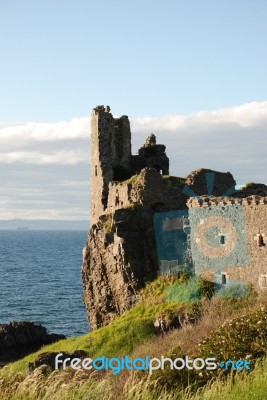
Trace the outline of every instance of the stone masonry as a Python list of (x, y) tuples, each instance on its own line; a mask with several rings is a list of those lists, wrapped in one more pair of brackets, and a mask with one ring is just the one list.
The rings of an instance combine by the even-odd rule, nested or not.
[(127, 116), (122, 116), (119, 118), (114, 118), (110, 112), (110, 107), (98, 106), (93, 109), (91, 121), (91, 223), (97, 222), (99, 216), (114, 209), (122, 207), (132, 202), (131, 186), (126, 184), (114, 186), (113, 182), (122, 181), (140, 172), (144, 167), (151, 167), (167, 176), (169, 172), (169, 160), (165, 152), (165, 145), (156, 145), (156, 138), (154, 134), (150, 135), (143, 147), (140, 148), (137, 155), (132, 156), (131, 151), (131, 137), (130, 124)]
[[(251, 284), (258, 290), (263, 289), (267, 289), (267, 197), (254, 195), (246, 198), (232, 198), (222, 199), (218, 198), (188, 199), (189, 217), (191, 225), (191, 240), (192, 254), (195, 266), (196, 272), (204, 278), (213, 282), (225, 284), (232, 280), (238, 282)], [(209, 234), (213, 235), (213, 238), (209, 238)]]
[(144, 286), (147, 279), (154, 279), (159, 272), (153, 218), (154, 213), (173, 211), (187, 208), (188, 194), (205, 195), (209, 194), (209, 186), (204, 178), (210, 174), (215, 177), (213, 184), (215, 196), (222, 196), (230, 188), (235, 186), (235, 181), (229, 172), (225, 173), (202, 168), (192, 172), (189, 176), (184, 178), (169, 176), (169, 160), (166, 154), (164, 145), (157, 144), (155, 135), (151, 133), (136, 155), (131, 155), (131, 136), (130, 125), (127, 115), (115, 119), (110, 112), (110, 107), (97, 106), (92, 113), (91, 148), (91, 193), (90, 197), (91, 207), (91, 226), (84, 252), (83, 271), (84, 300), (91, 329), (95, 329), (107, 324), (116, 317), (134, 305), (138, 298), (138, 290)]

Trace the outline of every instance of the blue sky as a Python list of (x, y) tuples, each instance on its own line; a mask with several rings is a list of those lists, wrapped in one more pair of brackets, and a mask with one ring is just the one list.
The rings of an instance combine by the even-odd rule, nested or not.
[[(0, 0), (0, 45), (1, 63), (0, 88), (0, 170), (4, 192), (0, 193), (1, 218), (19, 217), (24, 218), (86, 218), (88, 211), (88, 147), (89, 141), (88, 114), (96, 104), (109, 104), (114, 115), (128, 114), (133, 126), (133, 148), (137, 148), (152, 129), (170, 149), (171, 169), (173, 174), (184, 175), (201, 166), (232, 171), (239, 184), (252, 180), (267, 183), (265, 160), (267, 117), (267, 51), (267, 0), (167, 0), (163, 1), (149, 0), (104, 0), (100, 2), (88, 0)], [(35, 190), (38, 194), (34, 204), (30, 196)], [(202, 157), (198, 150), (203, 145)], [(190, 143), (183, 138), (190, 137)]]
[(266, 99), (267, 85), (266, 73), (267, 61), (266, 43), (267, 33), (267, 0), (168, 0), (164, 1), (146, 0), (106, 0), (101, 1), (81, 0), (0, 0), (1, 93), (0, 114), (1, 119), (15, 120), (54, 121), (87, 115), (94, 104), (111, 104), (114, 112), (119, 114), (125, 109), (132, 117), (164, 115), (168, 113), (188, 113), (205, 109), (213, 109)]

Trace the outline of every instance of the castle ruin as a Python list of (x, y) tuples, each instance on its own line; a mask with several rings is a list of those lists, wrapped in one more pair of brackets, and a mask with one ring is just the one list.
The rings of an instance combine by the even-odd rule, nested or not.
[[(267, 186), (260, 185), (233, 194), (236, 182), (230, 172), (220, 172), (202, 168), (194, 171), (186, 177), (169, 176), (169, 162), (164, 144), (157, 144), (155, 135), (151, 134), (135, 156), (131, 153), (131, 132), (128, 116), (114, 118), (110, 111), (110, 107), (98, 106), (92, 110), (91, 149), (91, 172), (90, 219), (91, 225), (84, 254), (83, 271), (84, 300), (91, 329), (97, 328), (107, 324), (116, 317), (133, 306), (138, 298), (138, 290), (144, 286), (147, 279), (154, 279), (160, 271), (162, 262), (169, 266), (174, 260), (160, 260), (157, 251), (154, 220), (156, 215), (183, 210), (188, 213), (192, 231), (190, 237), (193, 242), (191, 248), (193, 262), (196, 273), (203, 274), (210, 280), (221, 279), (223, 283), (230, 277), (241, 279), (250, 282), (257, 287), (267, 287), (267, 270), (265, 270), (267, 225), (266, 224), (266, 198), (245, 198), (254, 194), (267, 194)], [(230, 210), (232, 225), (244, 230), (238, 241), (225, 221), (219, 229), (216, 223), (225, 215), (229, 202), (236, 207)], [(166, 218), (163, 227), (168, 234), (173, 230), (176, 235), (183, 226), (177, 219)], [(231, 244), (236, 239), (238, 244), (228, 266), (228, 254)], [(214, 218), (207, 232), (196, 227), (205, 225), (209, 216)], [(227, 253), (218, 264), (217, 271), (213, 267), (213, 262), (223, 252)], [(206, 256), (212, 246), (215, 247), (215, 258)], [(242, 239), (246, 233), (248, 240), (246, 246), (242, 248)], [(201, 219), (195, 210), (204, 210)], [(215, 200), (211, 205), (211, 190)], [(227, 202), (218, 207), (220, 201)]]
[(152, 133), (148, 138), (143, 147), (140, 148), (137, 155), (131, 155), (131, 136), (130, 125), (128, 117), (124, 115), (119, 118), (114, 118), (110, 111), (110, 107), (98, 106), (92, 110), (91, 125), (91, 197), (91, 224), (97, 221), (99, 217), (105, 213), (112, 212), (116, 209), (122, 208), (126, 205), (138, 202), (138, 195), (132, 191), (132, 187), (125, 183), (117, 183), (140, 173), (144, 167), (150, 167), (164, 175), (169, 175), (169, 160), (165, 152), (165, 146), (156, 144), (156, 137)]

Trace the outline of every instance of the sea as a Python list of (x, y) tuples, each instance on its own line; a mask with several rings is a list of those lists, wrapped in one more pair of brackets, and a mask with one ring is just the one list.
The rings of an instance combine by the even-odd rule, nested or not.
[(48, 333), (56, 333), (63, 334), (69, 337), (81, 335), (89, 332), (89, 327), (86, 315), (85, 307), (82, 301), (82, 278), (81, 274), (82, 260), (82, 250), (86, 243), (87, 231), (50, 231), (16, 230), (0, 231), (0, 324), (15, 321), (31, 321), (47, 328)]

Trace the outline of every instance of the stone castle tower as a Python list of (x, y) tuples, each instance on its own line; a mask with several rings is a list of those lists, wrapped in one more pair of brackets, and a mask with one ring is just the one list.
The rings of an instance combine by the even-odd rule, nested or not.
[(131, 157), (131, 136), (129, 119), (126, 115), (119, 118), (114, 118), (110, 112), (110, 107), (98, 106), (92, 110), (91, 127), (91, 172), (90, 176), (91, 180), (91, 223), (97, 222), (99, 216), (106, 212), (108, 202), (109, 184), (114, 178), (114, 171), (116, 167), (120, 166), (126, 169), (130, 169)]
[[(96, 223), (101, 215), (111, 212), (119, 205), (131, 203), (130, 194), (127, 187), (125, 196), (125, 190), (116, 184), (126, 180), (135, 174), (138, 174), (143, 168), (152, 167), (166, 176), (169, 172), (169, 160), (165, 152), (165, 146), (157, 144), (155, 135), (150, 135), (143, 146), (139, 149), (137, 155), (132, 155), (131, 150), (131, 136), (130, 123), (128, 117), (124, 115), (118, 118), (114, 118), (110, 111), (110, 107), (101, 105), (94, 108), (92, 112), (91, 123), (91, 171), (90, 175), (91, 183), (91, 192), (90, 196), (91, 202), (91, 224)], [(118, 197), (123, 197), (123, 201), (118, 201)]]

